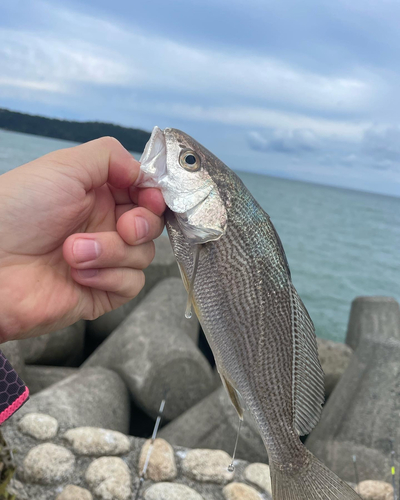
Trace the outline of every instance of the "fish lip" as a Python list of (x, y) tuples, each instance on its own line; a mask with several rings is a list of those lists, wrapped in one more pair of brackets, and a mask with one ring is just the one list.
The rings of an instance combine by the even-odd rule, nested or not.
[(139, 177), (135, 184), (139, 187), (151, 187), (160, 188), (160, 184), (167, 173), (167, 152), (165, 136), (163, 131), (157, 126), (155, 126), (152, 131), (149, 141), (147, 143), (139, 161), (141, 164)]

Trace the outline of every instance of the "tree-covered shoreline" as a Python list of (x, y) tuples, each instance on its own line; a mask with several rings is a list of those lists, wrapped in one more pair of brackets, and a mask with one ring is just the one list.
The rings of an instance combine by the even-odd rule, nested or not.
[(6, 130), (61, 139), (77, 142), (86, 142), (102, 136), (112, 136), (118, 139), (128, 150), (132, 151), (141, 152), (150, 136), (150, 133), (139, 129), (124, 127), (110, 123), (96, 122), (83, 122), (63, 120), (11, 111), (7, 109), (0, 108), (0, 128)]

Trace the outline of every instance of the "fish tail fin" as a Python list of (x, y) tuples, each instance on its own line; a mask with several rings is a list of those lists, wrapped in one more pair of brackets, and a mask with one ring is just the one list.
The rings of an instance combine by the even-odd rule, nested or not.
[(309, 452), (309, 463), (305, 468), (295, 472), (296, 473), (280, 470), (272, 464), (270, 464), (273, 500), (360, 500), (361, 498), (349, 485), (341, 480), (331, 471)]

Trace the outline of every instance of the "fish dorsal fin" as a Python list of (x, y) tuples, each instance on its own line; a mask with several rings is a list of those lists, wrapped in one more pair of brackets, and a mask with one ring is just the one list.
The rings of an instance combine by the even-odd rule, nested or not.
[(294, 418), (293, 423), (299, 435), (304, 435), (309, 433), (319, 421), (324, 401), (324, 374), (318, 356), (318, 352), (316, 338), (313, 323), (305, 307), (293, 285), (291, 285), (292, 319), (293, 338), (294, 346), (293, 369), (293, 404)]

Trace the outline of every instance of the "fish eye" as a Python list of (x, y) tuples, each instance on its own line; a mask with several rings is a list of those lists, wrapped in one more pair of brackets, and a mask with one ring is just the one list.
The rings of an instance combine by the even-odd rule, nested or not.
[(186, 150), (181, 153), (180, 158), (180, 163), (183, 168), (187, 170), (192, 172), (197, 171), (200, 169), (200, 160), (197, 154), (192, 151), (190, 151)]

